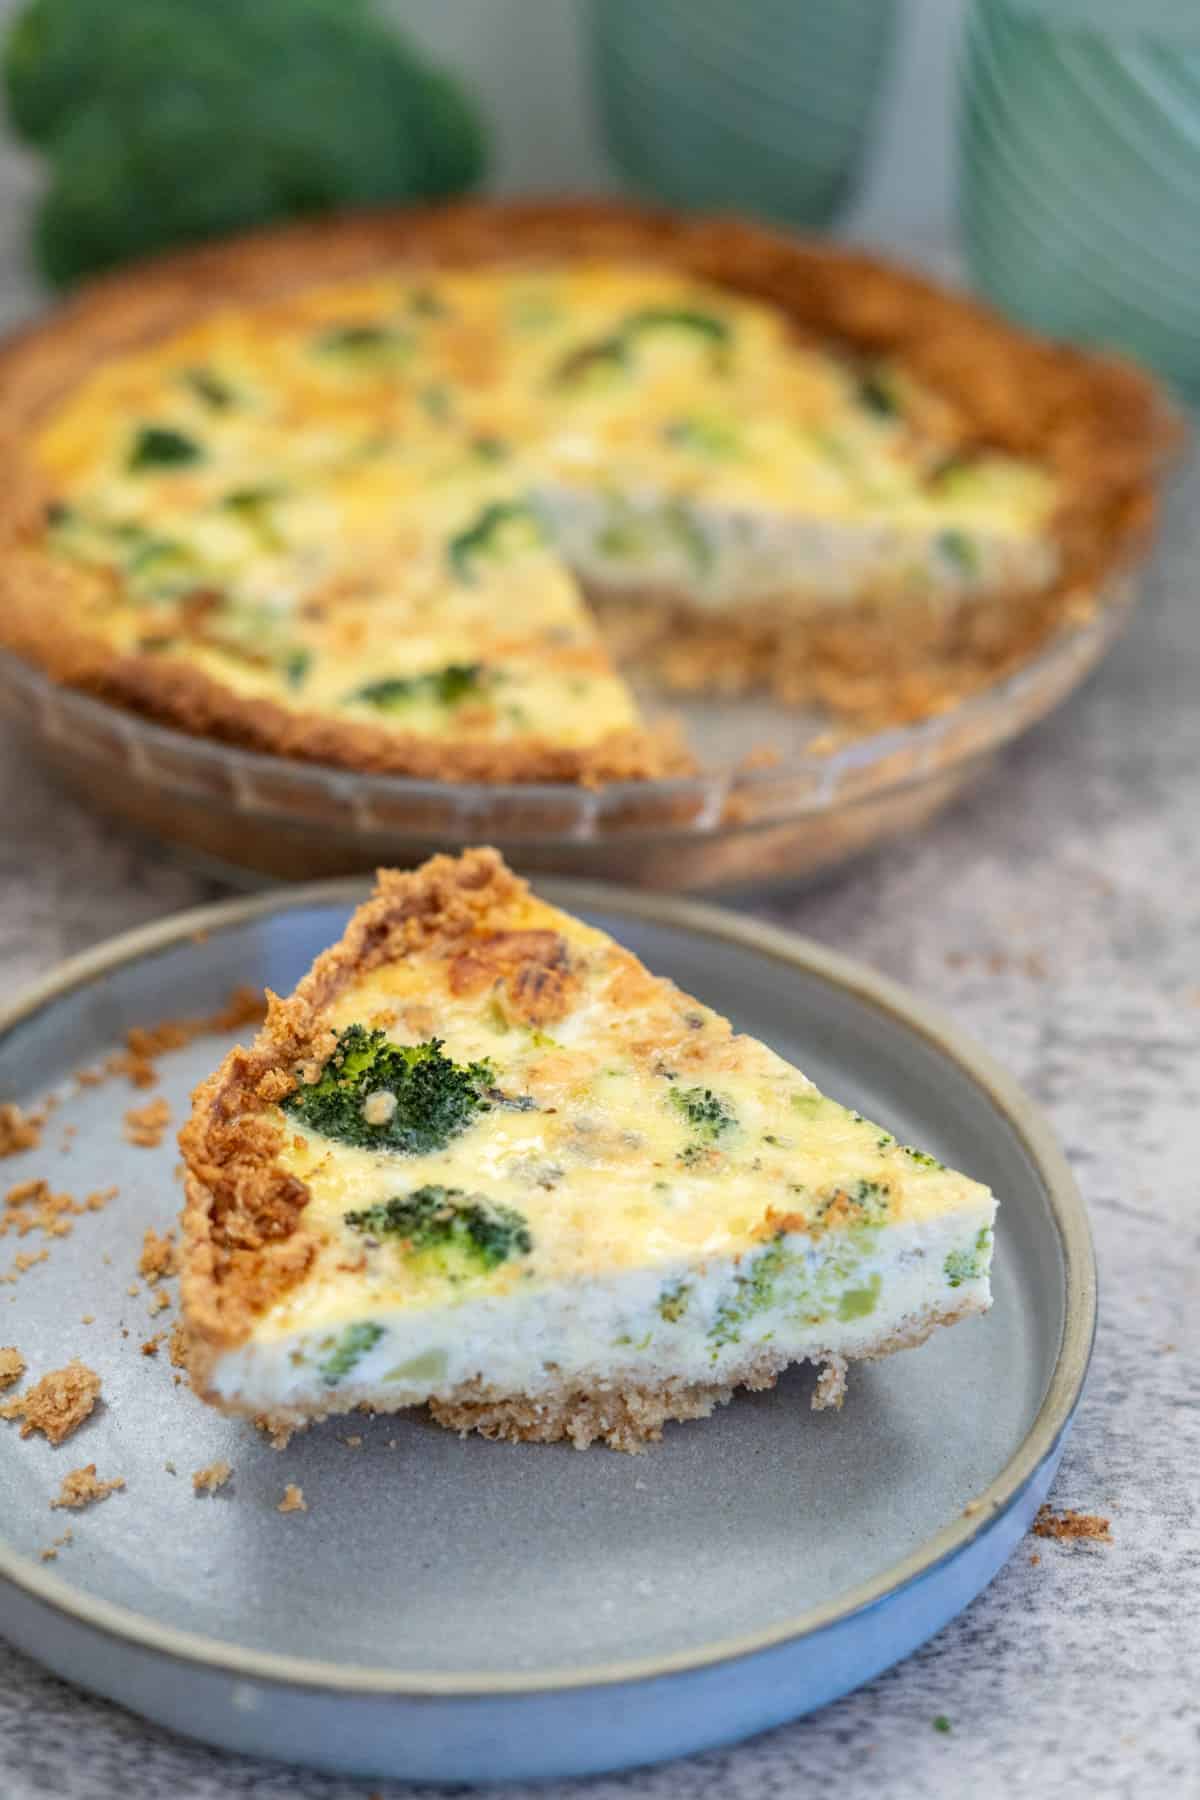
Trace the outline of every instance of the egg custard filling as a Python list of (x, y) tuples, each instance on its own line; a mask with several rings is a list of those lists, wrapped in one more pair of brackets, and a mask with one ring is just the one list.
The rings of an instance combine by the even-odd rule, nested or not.
[(703, 1416), (740, 1386), (769, 1387), (786, 1365), (808, 1359), (821, 1369), (813, 1404), (840, 1403), (846, 1363), (921, 1343), (934, 1327), (987, 1309), (995, 1202), (988, 1190), (819, 1092), (796, 1068), (642, 965), (608, 936), (539, 900), (488, 850), (381, 877), (380, 889), (287, 1001), (276, 1000), (254, 1048), (235, 1051), (199, 1092), (182, 1140), (189, 1172), (183, 1293), (191, 1375), (202, 1397), (226, 1410), (293, 1424), (362, 1406), (383, 1412), (426, 1403), (443, 1425), (497, 1436), (639, 1447), (669, 1420)]
[[(863, 358), (802, 338), (782, 308), (679, 269), (585, 257), (576, 262), (411, 269), (303, 288), (254, 305), (227, 306), (151, 343), (107, 358), (44, 416), (31, 450), (48, 498), (43, 549), (72, 575), (67, 625), (119, 659), (104, 682), (189, 724), (318, 757), (421, 774), (584, 779), (671, 772), (690, 765), (679, 745), (644, 727), (590, 604), (631, 603), (640, 614), (682, 609), (693, 634), (711, 621), (796, 625), (814, 612), (916, 601), (936, 607), (1046, 586), (1059, 568), (1051, 524), (1060, 494), (1050, 467), (977, 441), (949, 403), (891, 357)], [(723, 643), (720, 680), (737, 678), (737, 655)]]

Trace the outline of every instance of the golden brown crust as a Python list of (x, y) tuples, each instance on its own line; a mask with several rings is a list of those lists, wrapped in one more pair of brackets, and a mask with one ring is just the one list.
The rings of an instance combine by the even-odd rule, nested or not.
[(380, 871), (375, 896), (356, 913), (340, 942), (321, 955), (288, 1000), (268, 993), (268, 1018), (250, 1050), (235, 1048), (194, 1095), (192, 1116), (179, 1135), (187, 1170), (181, 1291), (189, 1338), (188, 1365), (198, 1391), (205, 1393), (214, 1356), (246, 1338), (255, 1315), (299, 1279), (310, 1264), (313, 1246), (301, 1224), (308, 1188), (274, 1164), (280, 1136), (270, 1109), (294, 1087), (297, 1065), (326, 1059), (333, 1042), (320, 1020), (347, 983), (402, 955), (436, 946), (457, 954), (513, 920), (528, 891), (493, 849), (478, 849), (456, 858), (438, 855), (415, 872)]
[[(1131, 366), (1026, 334), (987, 308), (861, 253), (793, 239), (735, 219), (678, 217), (621, 204), (573, 200), (456, 206), (325, 220), (197, 249), (99, 281), (46, 321), (11, 340), (0, 356), (0, 441), (7, 477), (0, 503), (0, 641), (68, 684), (187, 731), (308, 761), (450, 781), (597, 783), (686, 772), (690, 759), (675, 740), (632, 729), (580, 750), (532, 740), (505, 745), (440, 742), (305, 714), (237, 695), (192, 666), (145, 655), (126, 655), (66, 625), (75, 573), (39, 546), (46, 495), (28, 457), (28, 440), (48, 408), (105, 359), (174, 331), (219, 305), (249, 303), (324, 281), (350, 278), (400, 260), (428, 266), (589, 256), (658, 261), (776, 304), (804, 336), (839, 343), (855, 354), (895, 358), (952, 403), (965, 439), (1036, 457), (1055, 471), (1063, 498), (1054, 529), (1061, 554), (1062, 578), (1035, 610), (993, 603), (981, 628), (971, 607), (948, 699), (936, 690), (932, 710), (1011, 666), (1071, 615), (1081, 591), (1091, 591), (1144, 541), (1154, 515), (1153, 477), (1179, 431), (1156, 386)], [(834, 639), (818, 638), (817, 692), (831, 705), (868, 719), (887, 690), (870, 672), (909, 641), (881, 614), (873, 633), (845, 615)], [(723, 638), (692, 620), (692, 671), (729, 661)], [(776, 646), (796, 643), (795, 623), (740, 660), (748, 680)], [(902, 702), (919, 717), (918, 666), (910, 656), (912, 678)]]

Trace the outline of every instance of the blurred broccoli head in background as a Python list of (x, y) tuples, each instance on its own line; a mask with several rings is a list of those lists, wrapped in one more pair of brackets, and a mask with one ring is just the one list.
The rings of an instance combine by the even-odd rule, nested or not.
[(11, 121), (50, 160), (51, 182), (37, 221), (38, 258), (49, 279), (62, 285), (131, 257), (283, 217), (406, 199), (431, 199), (461, 191), (480, 179), (485, 145), (478, 113), (454, 80), (430, 65), (372, 13), (370, 0), (29, 0), (12, 25), (3, 56)]

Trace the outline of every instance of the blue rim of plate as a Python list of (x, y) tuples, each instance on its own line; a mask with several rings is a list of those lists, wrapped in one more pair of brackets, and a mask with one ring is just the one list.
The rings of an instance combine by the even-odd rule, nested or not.
[[(277, 1687), (385, 1698), (471, 1698), (539, 1694), (628, 1684), (729, 1664), (807, 1637), (870, 1611), (954, 1560), (1016, 1505), (1069, 1426), (1087, 1374), (1095, 1332), (1097, 1303), (1095, 1259), (1086, 1211), (1071, 1169), (1048, 1124), (1009, 1074), (938, 1011), (864, 965), (793, 933), (708, 905), (596, 882), (544, 879), (535, 885), (549, 900), (572, 911), (605, 910), (731, 942), (830, 982), (887, 1014), (954, 1062), (982, 1089), (1019, 1138), (1044, 1189), (1063, 1254), (1064, 1330), (1040, 1410), (1015, 1454), (965, 1514), (879, 1576), (768, 1628), (662, 1656), (509, 1674), (492, 1672), (403, 1672), (246, 1650), (213, 1638), (156, 1624), (128, 1608), (81, 1595), (68, 1583), (0, 1543), (0, 1580), (81, 1626), (181, 1664)], [(349, 877), (195, 908), (115, 937), (61, 964), (0, 1011), (0, 1040), (57, 998), (131, 962), (166, 952), (198, 930), (211, 934), (285, 911), (359, 903), (370, 885)]]

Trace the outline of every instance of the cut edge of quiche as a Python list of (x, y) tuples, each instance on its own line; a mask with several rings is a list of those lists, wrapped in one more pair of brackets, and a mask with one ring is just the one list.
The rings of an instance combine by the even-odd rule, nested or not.
[(494, 1437), (640, 1448), (672, 1420), (705, 1416), (739, 1387), (768, 1388), (790, 1363), (819, 1366), (813, 1406), (840, 1405), (848, 1362), (885, 1356), (987, 1307), (995, 1201), (989, 1190), (823, 1095), (797, 1069), (642, 964), (608, 936), (536, 898), (491, 849), (435, 858), (413, 873), (381, 871), (377, 890), (287, 1000), (270, 995), (267, 1023), (250, 1049), (236, 1048), (198, 1091), (180, 1139), (187, 1167), (181, 1302), (193, 1387), (215, 1407), (287, 1429), (358, 1408), (388, 1412), (425, 1403), (443, 1426)]

